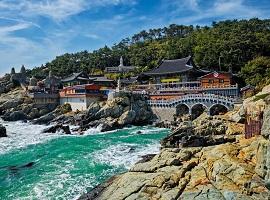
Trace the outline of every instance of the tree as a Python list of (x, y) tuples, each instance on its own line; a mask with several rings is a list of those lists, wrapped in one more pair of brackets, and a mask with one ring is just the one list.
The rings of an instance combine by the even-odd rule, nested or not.
[(253, 60), (247, 63), (241, 70), (241, 75), (247, 84), (250, 84), (257, 87), (259, 89), (270, 83), (270, 57), (258, 57)]

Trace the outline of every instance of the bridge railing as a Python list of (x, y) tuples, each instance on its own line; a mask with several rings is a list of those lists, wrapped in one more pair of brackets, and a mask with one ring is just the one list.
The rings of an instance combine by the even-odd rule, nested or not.
[(192, 82), (187, 82), (169, 83), (151, 84), (138, 85), (132, 86), (132, 89), (135, 90), (139, 91), (142, 90), (149, 91), (151, 94), (151, 91), (177, 91), (181, 90), (186, 91), (191, 90), (189, 91), (196, 90), (201, 90), (201, 91), (213, 89), (237, 89), (238, 87), (238, 85), (237, 84), (233, 85), (221, 85), (213, 86), (215, 85), (209, 86), (202, 86), (200, 82), (199, 81), (196, 81)]
[(228, 103), (232, 104), (238, 100), (235, 98), (228, 97), (219, 95), (211, 94), (187, 94), (189, 95), (184, 95), (174, 99), (168, 100), (148, 100), (148, 104), (151, 105), (156, 105), (167, 106), (178, 103), (179, 101), (190, 100), (209, 100), (221, 102)]

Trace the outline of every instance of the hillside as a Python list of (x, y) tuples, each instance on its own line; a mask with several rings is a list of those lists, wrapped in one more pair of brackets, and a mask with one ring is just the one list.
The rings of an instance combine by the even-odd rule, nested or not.
[[(124, 56), (124, 61), (126, 65), (138, 66), (139, 71), (144, 71), (153, 68), (163, 59), (174, 59), (192, 55), (196, 64), (201, 68), (228, 71), (231, 67), (234, 73), (238, 73), (250, 61), (260, 56), (270, 56), (270, 19), (261, 20), (256, 18), (248, 20), (229, 20), (218, 22), (213, 22), (211, 26), (186, 26), (173, 24), (167, 27), (155, 29), (151, 29), (147, 31), (144, 30), (139, 33), (134, 35), (130, 38), (126, 38), (111, 47), (106, 46), (92, 52), (84, 51), (71, 54), (67, 53), (57, 57), (43, 66), (37, 67), (28, 72), (37, 77), (43, 77), (49, 72), (48, 68), (52, 70), (55, 75), (62, 76), (75, 72), (82, 71), (86, 71), (90, 73), (102, 73), (105, 67), (118, 66), (120, 56)], [(221, 69), (218, 68), (220, 63)], [(247, 73), (244, 69), (243, 73)], [(246, 74), (243, 74), (244, 79)]]

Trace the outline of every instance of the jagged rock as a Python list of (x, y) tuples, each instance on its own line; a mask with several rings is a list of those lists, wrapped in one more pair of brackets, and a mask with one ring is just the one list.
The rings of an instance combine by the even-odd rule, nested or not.
[(34, 124), (47, 124), (56, 118), (56, 115), (55, 114), (51, 112), (52, 113), (45, 114), (47, 115), (41, 116), (42, 117), (36, 119), (31, 122)]
[(261, 132), (262, 136), (266, 138), (266, 139), (270, 139), (269, 137), (270, 135), (270, 106), (268, 105), (264, 111), (263, 117), (264, 116), (262, 128)]
[(226, 135), (244, 135), (245, 131), (244, 128), (244, 124), (230, 122), (230, 123), (227, 124)]
[(22, 120), (23, 121), (27, 120), (27, 118), (26, 114), (21, 111), (13, 111), (15, 112), (7, 113), (3, 116), (2, 117), (3, 120), (8, 121), (18, 121)]
[(101, 108), (100, 104), (95, 102), (96, 103), (92, 103), (89, 107), (88, 110), (87, 117), (91, 117), (95, 116), (95, 115)]
[(0, 125), (0, 137), (7, 137), (6, 130), (6, 128), (2, 125)]
[(62, 131), (66, 134), (71, 134), (71, 132), (69, 126), (57, 125), (50, 127), (44, 130), (43, 129), (43, 133), (55, 133), (59, 131)]
[[(50, 112), (48, 111), (52, 109), (51, 108), (46, 111), (48, 113), (38, 118), (33, 120), (33, 124), (49, 124), (51, 122), (58, 122), (58, 123), (63, 122), (61, 118), (60, 117), (59, 121), (57, 120), (57, 116), (58, 117), (65, 114), (70, 112), (71, 111), (71, 107), (70, 104), (65, 104), (57, 107), (54, 111)], [(51, 106), (53, 106), (52, 108), (55, 106), (53, 105)]]
[(131, 111), (127, 111), (123, 113), (120, 117), (118, 121), (118, 124), (123, 125), (132, 124), (132, 121), (133, 123), (136, 116), (136, 112), (132, 110)]
[(13, 108), (23, 103), (23, 99), (21, 98), (19, 99), (14, 99), (7, 101), (0, 106), (0, 108), (1, 112), (2, 112), (9, 109)]
[(43, 109), (39, 110), (39, 116), (43, 116), (47, 114), (49, 112), (51, 112), (47, 109)]
[(138, 200), (136, 199), (159, 199), (163, 200), (172, 199), (182, 199), (186, 200), (193, 199), (268, 199), (270, 194), (260, 177), (254, 173), (256, 153), (252, 154), (250, 152), (255, 152), (261, 139), (251, 139), (235, 144), (229, 143), (209, 147), (172, 149), (162, 149), (160, 153), (149, 160), (142, 163), (139, 162), (126, 173), (115, 177), (107, 182), (98, 186), (99, 190), (96, 189), (79, 199), (97, 200), (118, 199)]
[(117, 119), (112, 118), (109, 118), (105, 119), (105, 121), (97, 125), (100, 127), (100, 131), (103, 132), (109, 131), (119, 128), (121, 128), (117, 122)]
[(154, 115), (149, 107), (148, 108), (147, 102), (145, 97), (141, 95), (126, 93), (121, 93), (113, 99), (108, 100), (107, 102), (99, 103), (94, 103), (90, 105), (86, 114), (82, 119), (80, 124), (81, 130), (85, 130), (91, 127), (95, 127), (99, 126), (102, 131), (113, 130), (117, 128), (121, 128), (128, 125), (141, 125), (153, 123)]
[(230, 120), (235, 122), (238, 123), (244, 123), (245, 119), (244, 114), (243, 115), (241, 109), (244, 109), (242, 108), (241, 107), (240, 111), (232, 115), (231, 114)]
[(65, 114), (72, 111), (71, 105), (67, 103), (66, 104), (58, 106), (54, 111), (54, 113), (59, 114), (57, 115)]
[(39, 117), (39, 110), (37, 108), (33, 108), (32, 110), (31, 108), (31, 111), (28, 116), (29, 119), (33, 119)]

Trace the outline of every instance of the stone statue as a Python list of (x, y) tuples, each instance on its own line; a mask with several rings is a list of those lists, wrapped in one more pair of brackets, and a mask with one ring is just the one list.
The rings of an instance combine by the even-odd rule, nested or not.
[(11, 75), (15, 74), (16, 72), (15, 73), (15, 68), (13, 66), (11, 70)]
[(22, 65), (20, 73), (23, 75), (27, 74), (26, 73), (26, 70), (24, 66), (25, 65)]
[(32, 86), (37, 86), (37, 79), (35, 77), (31, 77), (33, 78), (30, 78), (29, 85)]

